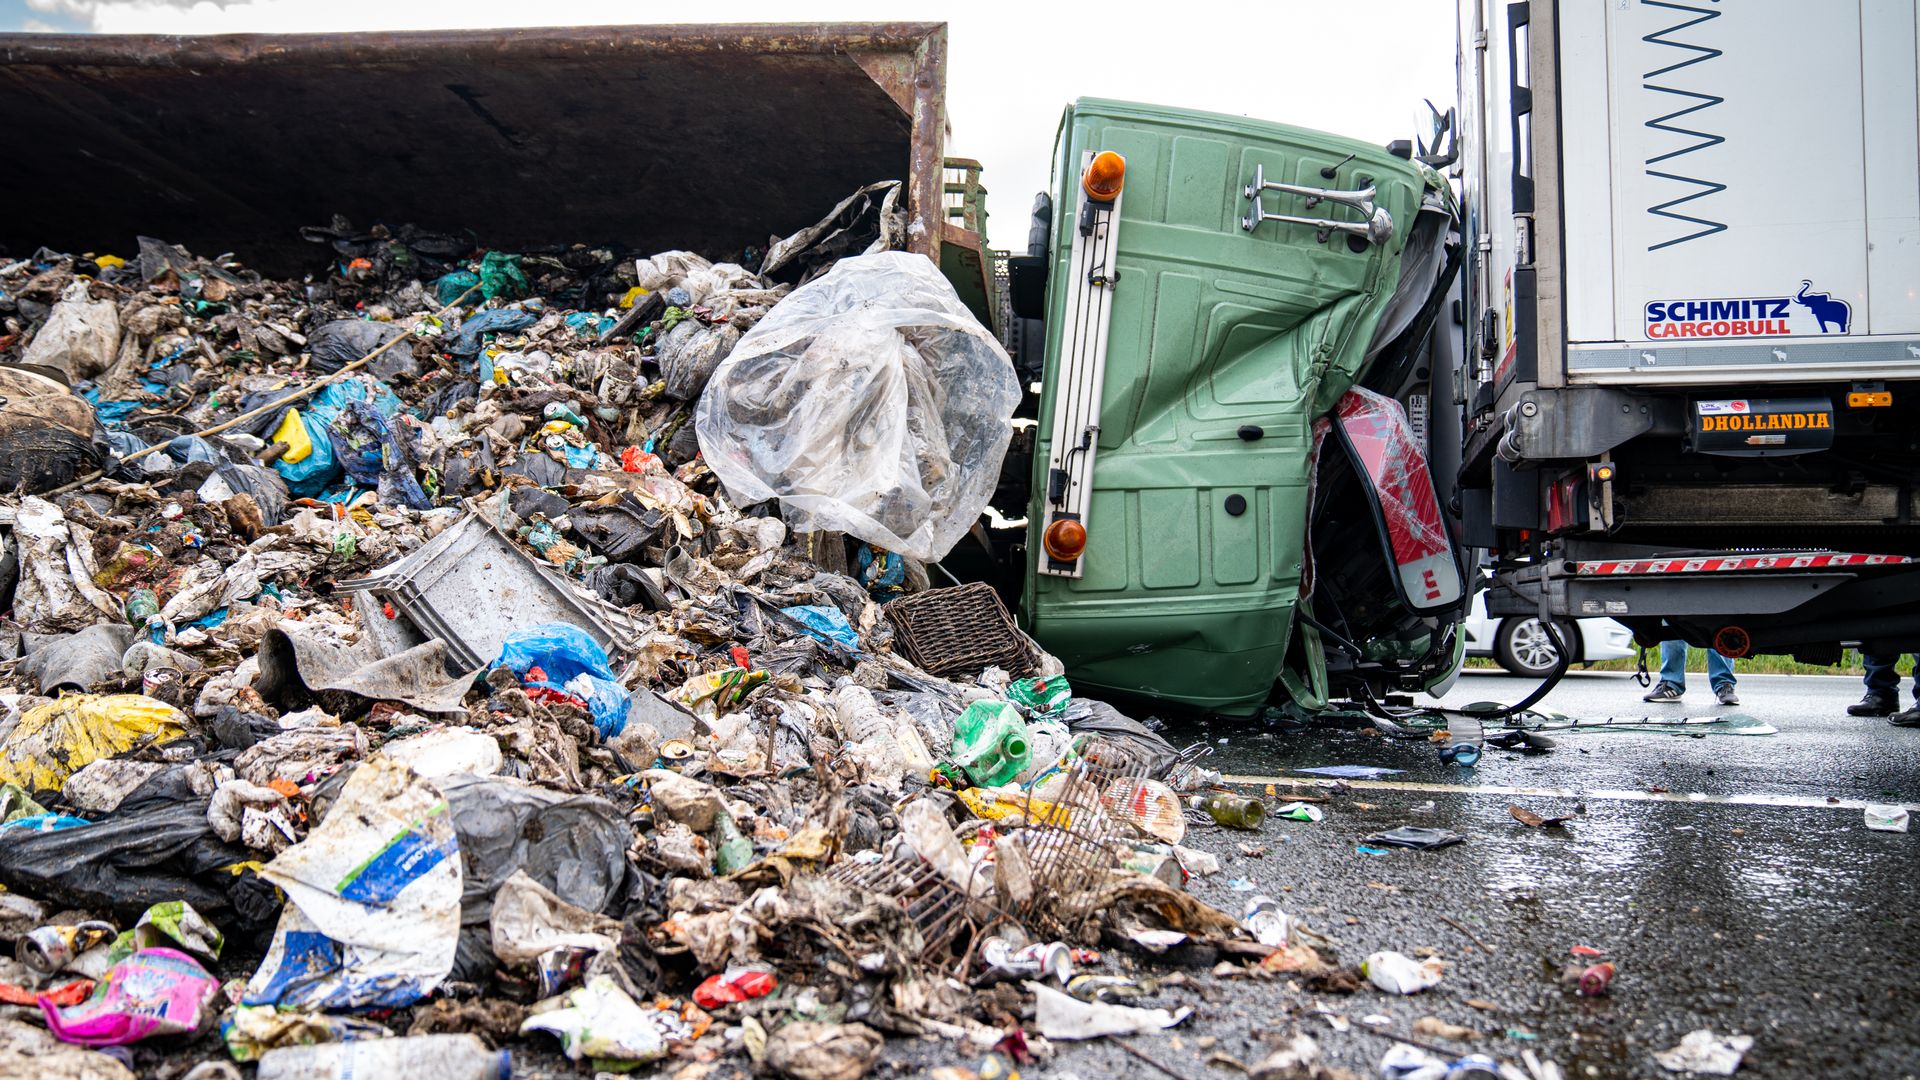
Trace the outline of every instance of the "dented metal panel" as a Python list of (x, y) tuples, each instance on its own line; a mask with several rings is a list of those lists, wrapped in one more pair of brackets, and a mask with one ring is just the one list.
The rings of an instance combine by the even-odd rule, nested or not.
[(20, 152), (0, 174), (0, 246), (17, 255), (49, 242), (78, 250), (130, 251), (136, 234), (155, 235), (208, 253), (232, 249), (261, 270), (282, 274), (311, 268), (320, 250), (298, 238), (297, 229), (343, 213), (357, 225), (414, 223), (431, 230), (470, 233), (483, 245), (532, 250), (564, 242), (619, 242), (647, 252), (680, 247), (722, 257), (811, 223), (859, 185), (882, 179), (908, 180), (914, 249), (938, 257), (946, 29), (935, 23), (608, 27), (219, 37), (0, 35), (0, 111)]

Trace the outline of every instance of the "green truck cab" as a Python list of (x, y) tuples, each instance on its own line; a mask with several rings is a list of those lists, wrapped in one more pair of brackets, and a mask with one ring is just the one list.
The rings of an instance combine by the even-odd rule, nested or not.
[[(1338, 692), (1428, 689), (1457, 671), (1466, 576), (1422, 453), (1451, 397), (1435, 397), (1432, 326), (1453, 274), (1458, 239), (1452, 192), (1434, 170), (1354, 140), (1243, 118), (1103, 100), (1080, 100), (1066, 110), (1058, 134), (1050, 194), (1037, 202), (1034, 250), (1013, 265), (1013, 296), (1042, 294), (1041, 331), (1044, 350), (1026, 495), (1019, 610), (1030, 633), (1063, 661), (1075, 685), (1235, 715), (1284, 699), (1312, 710)], [(1414, 596), (1399, 585), (1411, 568)], [(1408, 422), (1408, 403), (1427, 423)]]

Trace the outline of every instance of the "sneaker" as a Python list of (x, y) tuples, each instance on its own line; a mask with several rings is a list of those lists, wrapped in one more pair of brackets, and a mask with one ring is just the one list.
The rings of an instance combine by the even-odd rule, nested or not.
[(1671, 702), (1681, 700), (1684, 692), (1684, 688), (1669, 682), (1661, 681), (1642, 700), (1649, 702)]
[(1720, 705), (1727, 706), (1739, 705), (1740, 701), (1733, 684), (1727, 684), (1716, 689), (1715, 694)]
[(1903, 711), (1894, 713), (1888, 718), (1890, 723), (1895, 726), (1920, 728), (1920, 704), (1914, 707)]
[(1847, 715), (1859, 717), (1886, 717), (1898, 711), (1898, 697), (1897, 692), (1878, 690), (1868, 690), (1861, 701), (1847, 707)]

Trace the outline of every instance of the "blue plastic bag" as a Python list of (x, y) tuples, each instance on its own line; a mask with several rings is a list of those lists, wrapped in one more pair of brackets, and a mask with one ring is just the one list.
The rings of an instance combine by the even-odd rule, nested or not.
[(92, 821), (68, 815), (52, 813), (21, 817), (0, 825), (0, 833), (17, 829), (29, 832), (44, 833), (94, 825)]
[[(583, 630), (566, 624), (549, 623), (516, 632), (508, 637), (492, 667), (506, 667), (520, 677), (524, 685), (537, 686), (586, 699), (596, 728), (605, 738), (617, 735), (624, 729), (628, 708), (628, 691), (615, 680), (606, 651)], [(527, 671), (538, 666), (548, 677), (544, 680), (526, 681)]]
[(297, 407), (313, 451), (299, 462), (275, 461), (273, 465), (295, 497), (319, 498), (341, 478), (344, 464), (337, 455), (330, 432), (333, 422), (348, 406), (358, 404), (368, 407), (381, 418), (391, 418), (402, 410), (403, 404), (388, 386), (376, 379), (364, 376), (355, 376), (326, 386)]
[(468, 289), (480, 284), (480, 276), (468, 270), (456, 270), (436, 279), (434, 285), (435, 299), (443, 307), (459, 300)]
[(794, 606), (781, 609), (782, 613), (800, 622), (811, 637), (826, 643), (841, 646), (852, 652), (859, 652), (859, 640), (845, 615), (837, 608), (830, 606)]
[(877, 600), (891, 599), (905, 594), (905, 564), (901, 556), (895, 553), (876, 549), (863, 542), (857, 552), (857, 578), (867, 589), (870, 596)]
[(447, 342), (446, 349), (451, 355), (469, 357), (479, 352), (483, 345), (482, 336), (489, 334), (502, 333), (522, 329), (533, 324), (537, 318), (531, 313), (520, 309), (504, 308), (484, 311), (462, 322), (458, 330)]
[(290, 494), (298, 498), (316, 497), (334, 484), (341, 475), (341, 470), (333, 452), (328, 431), (328, 421), (332, 414), (325, 419), (315, 413), (302, 410), (299, 417), (313, 450), (298, 462), (288, 462), (283, 458), (275, 460), (272, 465), (286, 483)]

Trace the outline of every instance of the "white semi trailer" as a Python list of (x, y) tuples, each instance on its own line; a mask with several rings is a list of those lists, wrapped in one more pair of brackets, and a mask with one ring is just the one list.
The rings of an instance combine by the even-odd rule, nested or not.
[(1626, 623), (1643, 643), (1678, 636), (1736, 656), (1755, 651), (1828, 659), (1848, 640), (1882, 652), (1920, 648), (1920, 528), (1914, 501), (1920, 458), (1920, 40), (1914, 0), (1460, 0), (1458, 158), (1469, 250), (1463, 280), (1464, 367), (1456, 384), (1466, 419), (1459, 494), (1469, 542), (1495, 552), (1490, 612), (1573, 616), (1608, 616)]

